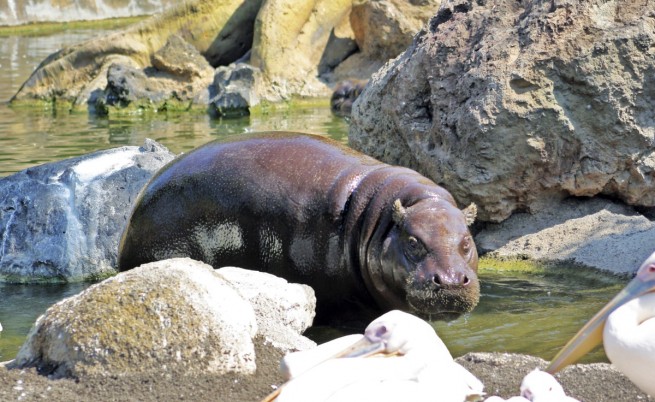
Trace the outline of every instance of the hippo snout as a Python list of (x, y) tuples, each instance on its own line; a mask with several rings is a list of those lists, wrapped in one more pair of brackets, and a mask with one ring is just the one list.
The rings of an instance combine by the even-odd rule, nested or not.
[(442, 288), (465, 287), (470, 285), (472, 282), (471, 278), (464, 272), (455, 272), (453, 273), (448, 272), (444, 273), (437, 273), (432, 276), (431, 281), (437, 288), (437, 289)]

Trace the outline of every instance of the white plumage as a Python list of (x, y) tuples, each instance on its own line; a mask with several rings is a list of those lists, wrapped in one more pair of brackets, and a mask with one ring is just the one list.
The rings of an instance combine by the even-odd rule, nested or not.
[(476, 377), (454, 361), (449, 351), (430, 325), (417, 317), (400, 311), (391, 311), (373, 321), (366, 329), (364, 335), (351, 335), (319, 346), (314, 350), (292, 353), (284, 358), (281, 367), (289, 381), (282, 386), (277, 394), (276, 402), (325, 401), (336, 402), (373, 400), (377, 402), (406, 400), (419, 402), (423, 401), (460, 402), (479, 399), (483, 394), (483, 385)]

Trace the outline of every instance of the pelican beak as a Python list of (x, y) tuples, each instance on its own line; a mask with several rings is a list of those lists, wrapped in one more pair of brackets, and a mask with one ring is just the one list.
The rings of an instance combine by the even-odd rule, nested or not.
[(581, 328), (578, 332), (560, 351), (546, 368), (546, 372), (553, 374), (560, 370), (567, 365), (574, 363), (598, 345), (602, 343), (604, 326), (609, 315), (620, 306), (633, 299), (651, 291), (655, 290), (655, 281), (642, 278), (639, 274), (592, 318)]
[(333, 358), (367, 357), (372, 356), (377, 354), (381, 354), (385, 352), (386, 346), (383, 342), (371, 342), (368, 338), (364, 337), (363, 338), (336, 354)]

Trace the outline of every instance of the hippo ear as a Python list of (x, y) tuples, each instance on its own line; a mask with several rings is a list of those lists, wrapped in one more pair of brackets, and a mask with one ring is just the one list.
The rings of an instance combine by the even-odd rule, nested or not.
[(465, 217), (466, 224), (469, 226), (475, 221), (477, 214), (477, 207), (475, 203), (471, 203), (469, 206), (462, 210), (463, 213)]
[(395, 225), (401, 225), (402, 221), (403, 221), (406, 214), (406, 211), (401, 202), (400, 199), (396, 199), (393, 204), (392, 217), (393, 221), (397, 224)]

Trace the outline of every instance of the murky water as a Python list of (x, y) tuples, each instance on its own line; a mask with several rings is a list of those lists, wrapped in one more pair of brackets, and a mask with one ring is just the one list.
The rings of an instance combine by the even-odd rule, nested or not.
[[(302, 109), (291, 112), (272, 112), (263, 116), (218, 120), (201, 115), (156, 116), (114, 119), (93, 117), (86, 114), (46, 113), (31, 110), (13, 109), (2, 103), (0, 107), (0, 177), (34, 165), (111, 147), (142, 144), (145, 138), (153, 138), (177, 153), (188, 150), (221, 136), (259, 130), (284, 130), (307, 131), (326, 135), (341, 141), (347, 141), (347, 124), (343, 119), (332, 116), (327, 107)], [(435, 323), (435, 327), (455, 356), (471, 351), (491, 351), (528, 353), (549, 359), (584, 322), (616, 293), (621, 285), (553, 273), (541, 275), (496, 272), (490, 267), (481, 267), (482, 298), (474, 312), (451, 323)], [(13, 358), (33, 322), (53, 303), (80, 291), (89, 284), (51, 285), (18, 285), (0, 284), (0, 322), (5, 329), (0, 334), (0, 362)], [(0, 101), (7, 101), (43, 58), (65, 43), (74, 43), (103, 32), (71, 31), (46, 37), (13, 37), (0, 39)], [(587, 361), (604, 360), (601, 350), (588, 357)]]

